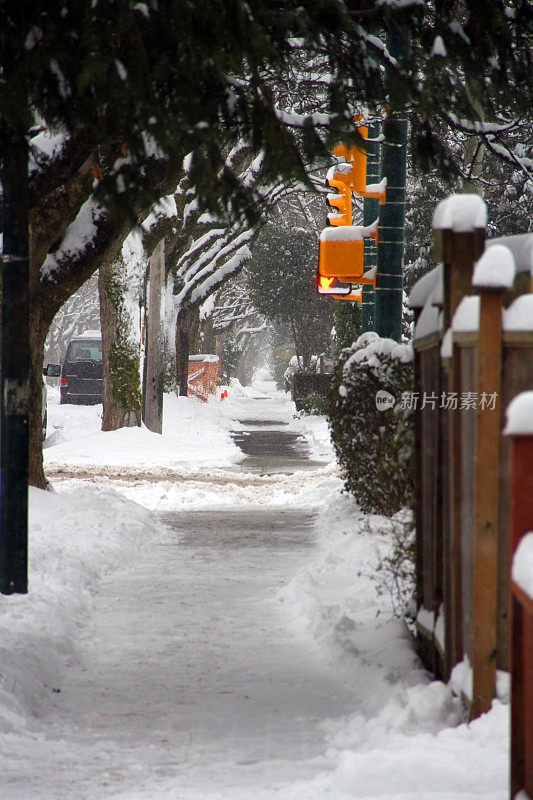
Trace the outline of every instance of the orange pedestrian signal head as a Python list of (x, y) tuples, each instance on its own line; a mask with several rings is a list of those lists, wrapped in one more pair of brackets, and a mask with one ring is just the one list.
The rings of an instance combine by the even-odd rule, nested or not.
[(362, 276), (364, 269), (364, 248), (362, 228), (358, 226), (346, 226), (334, 228), (326, 228), (321, 232), (319, 248), (319, 274), (328, 277), (336, 277), (349, 283), (355, 278)]
[(320, 274), (320, 268), (317, 279), (317, 288), (318, 294), (325, 295), (345, 295), (350, 294), (352, 289), (351, 284), (347, 284), (340, 281), (335, 277), (325, 276)]

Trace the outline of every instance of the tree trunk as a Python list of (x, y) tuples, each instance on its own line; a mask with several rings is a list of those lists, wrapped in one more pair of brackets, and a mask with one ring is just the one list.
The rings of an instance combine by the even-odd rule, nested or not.
[(177, 354), (177, 379), (179, 390), (179, 396), (188, 396), (188, 367), (190, 348), (189, 334), (185, 326), (180, 325), (178, 329)]
[(179, 390), (179, 396), (188, 396), (188, 368), (189, 356), (192, 349), (193, 353), (199, 347), (199, 311), (197, 308), (182, 312), (178, 316), (176, 335), (176, 379)]
[(165, 268), (164, 257), (164, 239), (156, 247), (150, 259), (149, 272), (149, 292), (147, 336), (145, 357), (146, 361), (145, 367), (146, 385), (144, 389), (144, 399), (143, 420), (146, 426), (153, 432), (162, 434), (163, 394), (163, 359), (162, 355), (163, 341), (161, 318), (161, 302)]
[(131, 340), (131, 322), (128, 311), (122, 301), (122, 261), (118, 260), (99, 268), (100, 315), (101, 321), (103, 361), (103, 408), (102, 431), (111, 431), (124, 427), (141, 426), (140, 362), (139, 350)]

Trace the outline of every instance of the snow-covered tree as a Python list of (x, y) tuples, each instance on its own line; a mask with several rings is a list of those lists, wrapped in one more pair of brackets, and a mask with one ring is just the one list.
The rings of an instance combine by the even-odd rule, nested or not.
[(333, 321), (332, 307), (316, 294), (316, 271), (317, 245), (315, 235), (304, 229), (289, 229), (269, 223), (261, 233), (252, 250), (252, 259), (248, 269), (248, 286), (251, 300), (258, 311), (273, 322), (286, 323), (290, 326), (295, 347), (302, 369), (308, 370), (312, 354), (320, 353), (327, 349)]
[[(358, 140), (351, 119), (361, 102), (376, 110), (387, 101), (382, 69), (386, 66), (405, 84), (418, 158), (453, 170), (455, 162), (435, 123), (437, 118), (450, 128), (482, 139), (486, 147), (524, 172), (531, 172), (531, 158), (509, 147), (509, 135), (531, 112), (530, 8), (520, 0), (420, 4), (420, 0), (349, 2), (267, 2), (256, 0), (183, 4), (180, 0), (153, 0), (132, 4), (111, 0), (79, 0), (51, 13), (47, 5), (6, 0), (1, 7), (0, 52), (3, 88), (0, 98), (0, 150), (4, 164), (12, 148), (30, 139), (32, 158), (29, 192), (31, 231), (31, 344), (32, 356), (30, 480), (44, 486), (40, 452), (40, 380), (44, 340), (58, 308), (100, 267), (115, 263), (134, 221), (144, 219), (155, 201), (175, 192), (186, 155), (188, 176), (201, 202), (209, 211), (256, 219), (267, 187), (296, 180), (309, 187), (307, 164), (327, 157), (333, 142)], [(381, 33), (397, 25), (411, 33), (412, 55), (405, 61), (390, 59)], [(233, 146), (244, 139), (259, 167), (253, 183), (242, 180), (227, 156)], [(181, 301), (202, 299), (188, 281), (191, 258), (180, 252)], [(301, 99), (297, 87), (303, 74), (314, 92)], [(229, 225), (229, 241), (234, 244), (242, 233)]]

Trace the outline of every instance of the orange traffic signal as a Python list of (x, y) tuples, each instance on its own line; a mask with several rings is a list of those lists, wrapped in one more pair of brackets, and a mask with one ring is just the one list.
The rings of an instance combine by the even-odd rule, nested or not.
[[(362, 197), (379, 199), (382, 205), (385, 201), (385, 182), (367, 187), (367, 151), (354, 146), (348, 148), (343, 144), (339, 144), (334, 148), (333, 153), (337, 156), (344, 158), (346, 163), (351, 165), (351, 169), (343, 172), (342, 176), (337, 176), (341, 179), (345, 181), (356, 194)], [(368, 126), (358, 126), (358, 132), (364, 139), (368, 138)], [(363, 117), (356, 117), (355, 122), (359, 121)], [(345, 165), (340, 164), (337, 168), (338, 169)]]
[(321, 232), (319, 247), (319, 274), (325, 276), (343, 279), (348, 276), (352, 279), (363, 276), (364, 266), (364, 246), (361, 227), (355, 226), (347, 226), (334, 228), (326, 228)]
[(329, 193), (326, 197), (327, 205), (337, 211), (334, 213), (329, 213), (327, 219), (329, 224), (333, 226), (350, 226), (352, 222), (351, 191), (349, 187), (342, 179), (343, 176), (335, 174), (332, 178), (328, 177), (326, 180), (328, 186), (336, 190), (335, 193)]

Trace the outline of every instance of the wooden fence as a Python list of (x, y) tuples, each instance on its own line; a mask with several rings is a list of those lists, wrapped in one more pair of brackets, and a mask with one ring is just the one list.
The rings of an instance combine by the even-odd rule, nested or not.
[[(462, 676), (461, 689), (472, 718), (489, 709), (497, 688), (510, 670), (511, 648), (515, 643), (510, 634), (510, 598), (511, 442), (503, 433), (506, 407), (517, 394), (533, 388), (533, 234), (485, 241), (486, 210), (479, 196), (452, 197), (438, 205), (434, 220), (434, 259), (441, 263), (415, 285), (409, 300), (415, 314), (415, 392), (411, 402), (415, 408), (417, 564), (417, 639), (421, 656), (432, 673), (446, 680)], [(533, 682), (530, 653), (528, 681)], [(533, 517), (527, 529), (533, 530)]]

